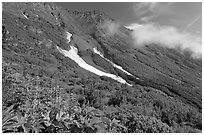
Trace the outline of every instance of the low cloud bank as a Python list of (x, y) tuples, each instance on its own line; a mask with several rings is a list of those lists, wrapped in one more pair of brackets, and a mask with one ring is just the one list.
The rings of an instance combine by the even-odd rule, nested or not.
[(132, 31), (131, 35), (134, 41), (134, 46), (137, 47), (141, 47), (145, 45), (149, 45), (154, 44), (160, 45), (160, 46), (169, 48), (178, 49), (182, 51), (182, 52), (187, 50), (188, 51), (192, 53), (191, 56), (194, 58), (201, 58), (202, 54), (202, 42), (201, 38), (195, 35), (193, 35), (189, 33), (185, 33), (179, 32), (176, 28), (168, 26), (158, 26), (154, 24), (147, 24), (140, 26), (139, 24), (138, 27), (134, 27), (133, 31)]
[[(163, 47), (175, 49), (182, 51), (181, 52), (182, 54), (185, 50), (186, 51), (190, 52), (192, 57), (195, 58), (201, 58), (202, 56), (202, 42), (201, 37), (185, 32), (179, 32), (175, 27), (167, 26), (160, 26), (152, 23), (146, 24), (139, 24), (135, 23), (125, 27), (132, 30), (131, 34), (132, 40), (133, 38), (134, 47), (142, 47), (146, 45), (154, 45), (156, 44)], [(108, 36), (116, 34), (116, 33), (119, 34), (120, 30), (119, 31), (120, 25), (118, 24), (110, 21), (106, 21), (101, 27), (106, 30), (106, 33)]]

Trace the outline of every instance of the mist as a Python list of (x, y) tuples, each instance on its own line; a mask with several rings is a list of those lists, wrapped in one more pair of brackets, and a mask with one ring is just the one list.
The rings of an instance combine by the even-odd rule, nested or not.
[(191, 56), (194, 58), (201, 58), (202, 56), (202, 41), (200, 37), (191, 34), (186, 32), (179, 32), (175, 27), (165, 26), (161, 26), (153, 24), (145, 24), (143, 25), (138, 25), (138, 27), (134, 27), (132, 32), (131, 35), (134, 41), (134, 46), (137, 47), (142, 47), (145, 45), (152, 45), (156, 44), (163, 47), (176, 49), (181, 50), (181, 53), (185, 51), (187, 51), (191, 52)]
[(121, 27), (120, 24), (116, 23), (112, 21), (105, 21), (100, 27), (105, 30), (107, 35), (109, 36), (113, 35), (117, 33), (119, 33), (119, 28)]
[[(181, 32), (174, 27), (170, 26), (163, 26), (157, 25), (153, 23), (141, 24), (139, 24), (135, 23), (125, 27), (133, 31), (131, 33), (130, 35), (133, 41), (133, 47), (143, 47), (146, 45), (157, 45), (168, 48), (180, 50), (180, 54), (186, 51), (190, 52), (191, 56), (191, 57), (195, 58), (199, 58), (198, 59), (202, 57), (202, 41), (200, 36), (185, 32)], [(122, 26), (119, 24), (111, 21), (107, 21), (103, 23), (101, 27), (106, 30), (106, 34), (107, 36), (111, 36), (115, 34), (120, 34), (120, 30), (118, 29)]]

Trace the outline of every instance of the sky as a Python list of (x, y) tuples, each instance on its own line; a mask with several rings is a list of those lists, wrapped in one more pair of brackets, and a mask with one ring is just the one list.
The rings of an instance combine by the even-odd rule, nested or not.
[(136, 2), (135, 3), (131, 2), (63, 2), (59, 3), (56, 3), (61, 7), (73, 10), (82, 11), (88, 11), (97, 10), (104, 11), (107, 15), (123, 25), (128, 26), (131, 24), (136, 23), (143, 24), (148, 23), (152, 23), (164, 26), (171, 26), (176, 27), (179, 31), (183, 32), (187, 32), (201, 36), (202, 30), (202, 3), (196, 2), (178, 2), (170, 3), (164, 2), (166, 3), (158, 2), (146, 2), (142, 3)]

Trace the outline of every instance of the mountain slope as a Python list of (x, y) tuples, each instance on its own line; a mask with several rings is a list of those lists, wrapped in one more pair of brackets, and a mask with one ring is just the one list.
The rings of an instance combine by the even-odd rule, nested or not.
[[(22, 125), (5, 130), (4, 132), (38, 132), (34, 126), (33, 122), (39, 120), (38, 124), (43, 128), (39, 132), (197, 132), (201, 130), (202, 124), (201, 114), (202, 108), (202, 61), (198, 59), (192, 59), (187, 53), (183, 54), (173, 49), (169, 49), (154, 45), (147, 45), (142, 48), (133, 48), (130, 35), (131, 31), (120, 25), (104, 13), (99, 11), (80, 12), (76, 11), (65, 10), (59, 7), (54, 3), (3, 3), (2, 19), (2, 73), (3, 109), (7, 109), (10, 105), (14, 105), (14, 115), (22, 113), (22, 117), (30, 118)], [(112, 22), (117, 23), (119, 30), (116, 34), (110, 35), (103, 26), (105, 22)], [(70, 126), (68, 126), (64, 120), (69, 117), (63, 118), (67, 112), (74, 117), (69, 116)], [(47, 112), (48, 116), (42, 120), (38, 116), (44, 117)], [(140, 126), (140, 122), (148, 124), (145, 126)], [(150, 124), (147, 123), (155, 123), (155, 127)]]

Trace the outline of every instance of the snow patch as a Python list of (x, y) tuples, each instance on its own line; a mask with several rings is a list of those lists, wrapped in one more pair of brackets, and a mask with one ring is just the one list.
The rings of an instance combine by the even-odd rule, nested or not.
[[(98, 48), (93, 48), (93, 52), (97, 54), (109, 62), (115, 67), (121, 70), (127, 74), (131, 76), (134, 76), (132, 74), (122, 68), (121, 66), (117, 65), (108, 59), (104, 57), (104, 56), (101, 52), (96, 49)], [(139, 79), (137, 76), (136, 79)]]
[(64, 56), (68, 57), (73, 60), (81, 67), (91, 72), (100, 76), (106, 76), (111, 78), (119, 82), (124, 84), (128, 84), (129, 86), (133, 86), (132, 85), (127, 83), (124, 79), (120, 77), (113, 74), (102, 72), (104, 71), (101, 71), (94, 67), (88, 64), (77, 54), (78, 50), (76, 47), (72, 46), (70, 46), (71, 49), (69, 51), (61, 49), (61, 48), (57, 46), (57, 48), (61, 54), (62, 53)]
[(71, 40), (72, 34), (68, 32), (66, 32), (67, 36), (68, 44)]
[(134, 30), (139, 28), (144, 25), (140, 24), (134, 23), (135, 24), (131, 24), (128, 26), (123, 26), (130, 30)]
[(28, 19), (28, 17), (23, 13), (22, 13), (25, 18)]
[(95, 48), (93, 48), (94, 53), (98, 54), (100, 56), (109, 62), (115, 67), (121, 70), (127, 74), (133, 76), (133, 75), (122, 68), (121, 66), (117, 65), (108, 59), (104, 57), (104, 55)]

